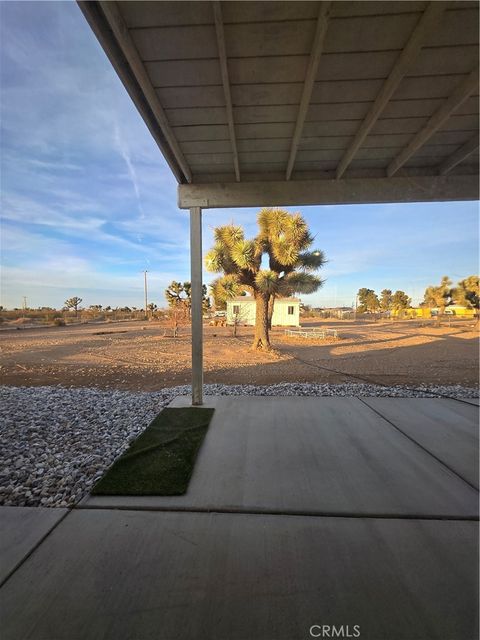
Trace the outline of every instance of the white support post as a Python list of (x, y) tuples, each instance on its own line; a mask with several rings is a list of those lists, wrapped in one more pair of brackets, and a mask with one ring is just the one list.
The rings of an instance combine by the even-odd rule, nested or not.
[(200, 207), (192, 207), (190, 210), (190, 239), (191, 261), (191, 303), (192, 351), (192, 405), (203, 405), (203, 317), (202, 300), (203, 296), (202, 287), (202, 212)]

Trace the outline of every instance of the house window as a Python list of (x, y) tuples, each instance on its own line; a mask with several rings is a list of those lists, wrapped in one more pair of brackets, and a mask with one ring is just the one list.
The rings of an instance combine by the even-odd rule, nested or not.
[(238, 315), (240, 312), (240, 305), (233, 305), (233, 313), (234, 315)]
[(288, 315), (294, 315), (294, 306), (288, 306)]

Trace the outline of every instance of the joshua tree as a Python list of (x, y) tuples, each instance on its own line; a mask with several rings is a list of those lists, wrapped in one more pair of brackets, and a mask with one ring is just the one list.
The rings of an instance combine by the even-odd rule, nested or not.
[(429, 307), (437, 307), (439, 310), (439, 315), (443, 315), (446, 307), (451, 302), (451, 288), (452, 282), (447, 276), (443, 276), (439, 286), (430, 286), (425, 290), (424, 299), (425, 305)]
[(65, 301), (64, 306), (68, 309), (72, 309), (72, 307), (75, 311), (75, 315), (77, 318), (78, 314), (78, 308), (82, 301), (81, 297), (75, 296)]
[[(170, 308), (176, 308), (183, 307), (187, 312), (188, 317), (190, 316), (191, 304), (191, 283), (189, 282), (180, 283), (180, 282), (173, 281), (165, 291), (165, 296)], [(202, 303), (203, 311), (206, 312), (210, 307), (210, 301), (207, 292), (207, 286), (203, 284), (202, 291)]]
[(173, 281), (165, 291), (165, 296), (170, 307), (174, 307), (180, 304), (185, 304), (187, 299), (184, 286), (181, 282)]
[[(247, 291), (253, 294), (256, 304), (255, 335), (252, 348), (268, 350), (271, 348), (269, 337), (268, 314), (270, 301), (279, 295), (292, 295), (296, 293), (313, 293), (323, 284), (322, 280), (312, 273), (322, 267), (325, 262), (324, 254), (321, 250), (308, 251), (313, 241), (306, 222), (299, 213), (292, 214), (282, 209), (262, 209), (258, 215), (259, 233), (251, 240), (246, 239), (242, 228), (231, 224), (214, 229), (215, 244), (206, 257), (206, 266), (209, 271), (224, 274), (213, 283), (214, 288), (228, 290), (236, 292)], [(268, 268), (262, 268), (262, 260), (264, 256), (268, 257)]]
[(227, 301), (237, 296), (245, 295), (245, 287), (239, 284), (236, 274), (228, 274), (216, 279), (210, 284), (210, 288), (216, 310), (225, 310)]

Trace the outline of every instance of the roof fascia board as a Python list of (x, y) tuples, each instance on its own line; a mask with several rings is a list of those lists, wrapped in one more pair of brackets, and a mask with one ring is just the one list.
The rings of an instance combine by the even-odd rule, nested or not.
[(467, 175), (425, 176), (385, 178), (363, 178), (335, 180), (296, 180), (292, 181), (224, 183), (178, 185), (178, 205), (182, 210), (197, 206), (203, 208), (318, 205), (442, 201), (465, 200), (477, 200), (479, 196), (479, 178), (477, 174)]

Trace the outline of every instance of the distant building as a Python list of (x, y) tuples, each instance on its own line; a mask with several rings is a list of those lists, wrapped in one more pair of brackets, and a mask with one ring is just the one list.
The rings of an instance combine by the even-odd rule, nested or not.
[(405, 309), (394, 309), (389, 312), (390, 317), (407, 318), (428, 318), (432, 317), (432, 309), (427, 307), (410, 307)]
[[(401, 310), (391, 310), (391, 317), (416, 318), (429, 318), (438, 316), (439, 312), (439, 308), (430, 308), (425, 306), (423, 307), (413, 307)], [(459, 305), (450, 305), (445, 308), (445, 315), (456, 316), (466, 318), (473, 318), (476, 314), (476, 310)]]
[(314, 310), (322, 317), (325, 318), (337, 318), (341, 319), (350, 317), (354, 313), (354, 309), (351, 307), (335, 307), (331, 308), (318, 308)]
[[(227, 324), (233, 324), (236, 322), (242, 325), (254, 325), (256, 316), (256, 304), (253, 296), (240, 296), (227, 301)], [(275, 298), (274, 309), (272, 320), (272, 326), (300, 326), (300, 300), (297, 298)]]

